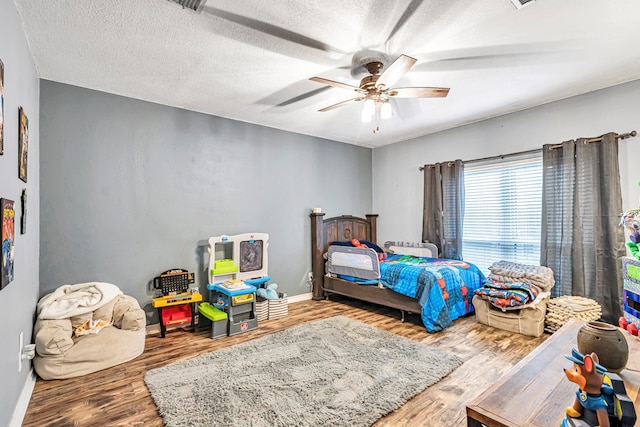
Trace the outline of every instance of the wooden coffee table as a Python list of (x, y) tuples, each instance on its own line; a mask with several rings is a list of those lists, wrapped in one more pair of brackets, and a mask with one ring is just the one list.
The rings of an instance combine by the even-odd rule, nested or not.
[[(572, 367), (572, 363), (563, 356), (571, 353), (572, 348), (577, 348), (577, 334), (579, 329), (585, 322), (572, 319), (492, 385), (466, 406), (467, 427), (479, 427), (483, 425), (490, 427), (536, 427), (558, 426), (565, 415), (565, 408), (573, 403), (577, 386), (566, 378), (563, 369)], [(624, 331), (629, 347), (629, 359), (626, 368), (618, 374), (624, 381), (628, 396), (634, 401), (636, 412), (640, 414), (640, 340)]]

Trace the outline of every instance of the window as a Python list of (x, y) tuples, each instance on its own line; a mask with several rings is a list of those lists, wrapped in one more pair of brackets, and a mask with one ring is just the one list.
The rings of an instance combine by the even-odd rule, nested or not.
[(528, 264), (539, 265), (540, 259), (542, 170), (542, 156), (536, 153), (535, 157), (519, 158), (511, 157), (507, 160), (465, 165), (464, 175), (465, 191), (465, 204), (462, 254), (464, 260), (477, 265), (485, 274), (489, 273), (488, 267), (495, 261), (504, 260)]

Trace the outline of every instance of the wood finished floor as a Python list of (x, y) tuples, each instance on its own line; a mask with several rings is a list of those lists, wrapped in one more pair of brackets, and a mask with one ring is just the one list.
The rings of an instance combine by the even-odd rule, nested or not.
[(148, 335), (144, 353), (133, 361), (86, 376), (72, 379), (45, 381), (38, 378), (22, 425), (27, 427), (100, 426), (163, 426), (162, 422), (143, 380), (144, 374), (151, 369), (249, 340), (293, 326), (336, 315), (347, 316), (410, 339), (451, 351), (464, 361), (463, 365), (442, 380), (375, 423), (374, 427), (393, 426), (466, 426), (465, 405), (548, 337), (532, 338), (481, 325), (472, 316), (457, 320), (452, 327), (438, 333), (428, 334), (417, 315), (408, 315), (406, 323), (401, 323), (398, 311), (347, 299), (335, 301), (305, 301), (289, 305), (289, 315), (285, 318), (261, 322), (258, 329), (231, 337), (211, 339), (208, 331), (193, 333), (180, 330), (169, 331), (165, 339)]

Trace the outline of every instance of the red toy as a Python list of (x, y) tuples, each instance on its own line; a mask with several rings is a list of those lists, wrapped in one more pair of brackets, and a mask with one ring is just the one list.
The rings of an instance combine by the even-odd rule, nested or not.
[(366, 245), (361, 243), (358, 239), (353, 239), (352, 238), (351, 243), (354, 247), (361, 248), (367, 248), (367, 246)]
[(626, 330), (628, 326), (628, 322), (626, 318), (624, 317), (620, 317), (618, 323), (621, 328)]
[(620, 328), (621, 328), (629, 333), (634, 336), (639, 336), (639, 330), (637, 325), (633, 323), (629, 323), (627, 319), (624, 317), (620, 317), (618, 323)]

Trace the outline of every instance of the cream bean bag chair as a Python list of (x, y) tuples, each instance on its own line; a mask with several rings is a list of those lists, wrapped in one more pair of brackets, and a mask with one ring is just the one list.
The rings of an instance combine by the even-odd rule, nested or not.
[(37, 311), (38, 315), (34, 329), (36, 355), (33, 361), (34, 368), (38, 375), (45, 380), (75, 377), (95, 372), (130, 360), (141, 354), (144, 350), (146, 321), (144, 312), (134, 298), (123, 294), (115, 285), (98, 282), (90, 282), (74, 285), (64, 285), (44, 297), (38, 302)]

